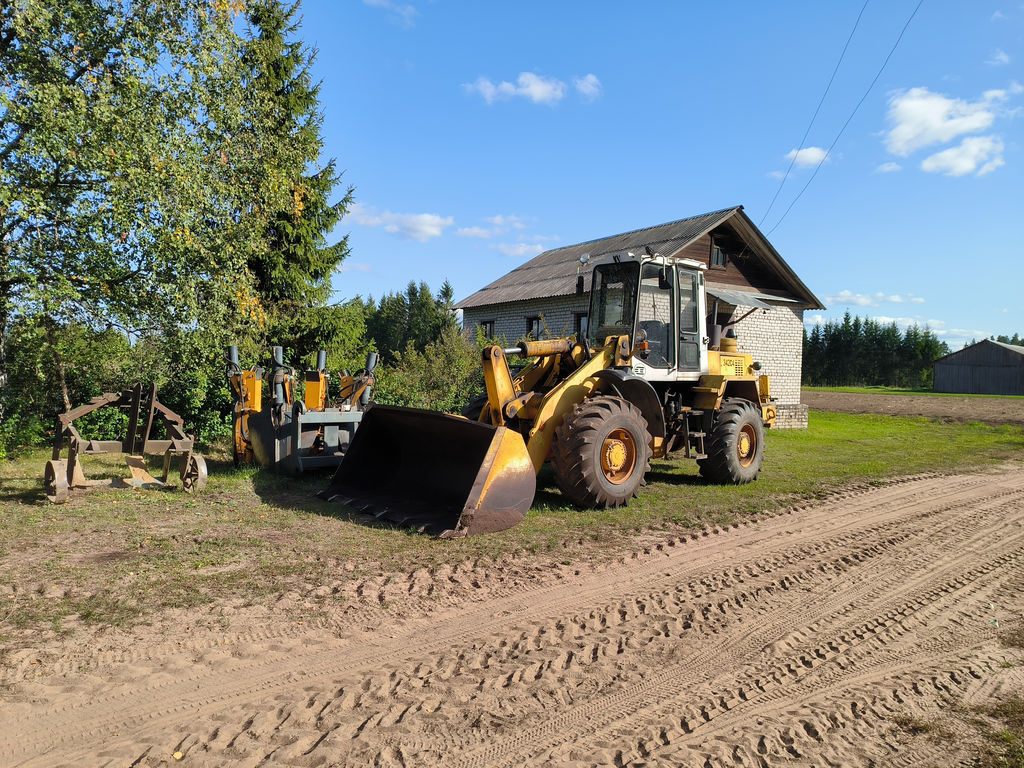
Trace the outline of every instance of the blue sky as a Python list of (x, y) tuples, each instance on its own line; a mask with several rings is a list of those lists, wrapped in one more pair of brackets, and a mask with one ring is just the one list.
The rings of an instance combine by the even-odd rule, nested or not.
[[(352, 253), (334, 280), (335, 300), (403, 290), (409, 280), (426, 281), (435, 292), (447, 278), (461, 299), (544, 250), (740, 204), (828, 310), (807, 313), (807, 323), (852, 314), (929, 326), (956, 350), (972, 338), (1024, 332), (1024, 236), (1024, 152), (1024, 2), (924, 0), (874, 86), (868, 91), (919, 0), (696, 3), (670, 2), (458, 2), (448, 0), (303, 0), (301, 37), (319, 51), (313, 75), (321, 81), (326, 156), (335, 157), (358, 202), (333, 235), (349, 234)], [(849, 46), (805, 141), (801, 141), (848, 38)], [(823, 157), (813, 182), (789, 209)]]

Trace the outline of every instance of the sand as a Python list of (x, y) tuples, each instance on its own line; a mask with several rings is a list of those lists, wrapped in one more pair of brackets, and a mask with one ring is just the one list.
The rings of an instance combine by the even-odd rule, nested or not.
[[(266, 606), (217, 605), (120, 632), (86, 629), (9, 656), (0, 679), (0, 766), (656, 766), (943, 766), (970, 759), (973, 737), (956, 712), (1024, 690), (1024, 651), (1002, 645), (999, 632), (1020, 619), (1024, 590), (1024, 470), (1007, 468), (995, 473), (920, 477), (867, 487), (721, 530), (649, 535), (641, 546), (606, 565), (559, 565), (477, 563), (391, 575), (342, 587), (312, 586), (336, 595), (318, 615), (295, 619), (304, 595), (291, 593)], [(910, 721), (936, 724), (928, 733), (897, 726)]]

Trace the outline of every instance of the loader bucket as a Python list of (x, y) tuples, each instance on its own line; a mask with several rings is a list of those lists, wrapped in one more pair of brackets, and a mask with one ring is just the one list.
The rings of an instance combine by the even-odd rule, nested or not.
[(337, 500), (371, 514), (447, 538), (495, 532), (521, 523), (534, 498), (537, 477), (521, 435), (511, 430), (440, 413), (400, 407), (375, 405), (366, 411), (348, 449), (329, 486), (318, 495), (329, 500)]

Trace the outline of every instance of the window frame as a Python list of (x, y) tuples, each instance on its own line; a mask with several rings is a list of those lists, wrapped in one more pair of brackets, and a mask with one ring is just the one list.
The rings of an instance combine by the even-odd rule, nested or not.
[(586, 335), (586, 328), (583, 326), (588, 323), (589, 313), (587, 312), (574, 312), (574, 329), (579, 339)]
[(526, 327), (525, 336), (539, 341), (542, 330), (542, 325), (541, 318), (538, 314), (537, 316), (526, 316)]
[[(728, 262), (728, 254), (723, 247), (712, 239), (708, 263), (710, 269), (722, 270), (726, 269)], [(716, 260), (716, 254), (721, 257), (720, 264)]]
[(478, 327), (482, 330), (484, 336), (489, 339), (495, 338), (495, 320), (491, 319), (489, 320), (482, 320), (477, 323)]

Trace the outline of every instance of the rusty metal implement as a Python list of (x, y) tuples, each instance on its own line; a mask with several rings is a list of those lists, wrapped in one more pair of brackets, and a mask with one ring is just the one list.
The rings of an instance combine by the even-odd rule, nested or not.
[(318, 494), (325, 499), (339, 501), (374, 516), (448, 539), (503, 530), (522, 522), (536, 491), (536, 474), (521, 435), (511, 430), (440, 413), (401, 407), (375, 405), (364, 413), (362, 422), (329, 486)]
[[(101, 486), (157, 488), (167, 483), (172, 457), (180, 457), (180, 488), (190, 494), (202, 490), (207, 483), (208, 475), (205, 460), (195, 449), (195, 437), (185, 433), (183, 419), (160, 402), (155, 383), (145, 388), (137, 383), (133, 389), (117, 393), (105, 393), (80, 406), (57, 416), (51, 460), (46, 464), (44, 478), (45, 495), (52, 503), (65, 503), (73, 489)], [(76, 420), (104, 407), (121, 409), (129, 416), (126, 437), (121, 440), (84, 439), (74, 425)], [(131, 477), (126, 479), (87, 480), (83, 471), (81, 457), (107, 453), (124, 453)], [(164, 458), (162, 478), (154, 478), (147, 469), (145, 456), (162, 454)], [(164, 424), (165, 439), (152, 438), (157, 419)], [(66, 444), (68, 457), (60, 459)]]

